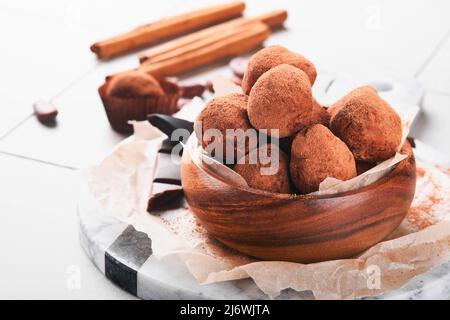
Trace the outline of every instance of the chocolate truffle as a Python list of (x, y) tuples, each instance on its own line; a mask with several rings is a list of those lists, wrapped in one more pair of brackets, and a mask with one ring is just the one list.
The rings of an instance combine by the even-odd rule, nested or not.
[(107, 94), (114, 96), (121, 97), (129, 97), (131, 98), (136, 97), (159, 96), (164, 95), (164, 92), (158, 81), (152, 76), (143, 72), (139, 71), (129, 71), (131, 72), (122, 73), (115, 76), (111, 79), (107, 89)]
[(292, 135), (303, 127), (309, 121), (312, 114), (312, 99), (311, 86), (307, 76), (302, 70), (287, 64), (282, 64), (271, 69), (262, 75), (255, 84), (250, 94), (248, 104), (248, 115), (251, 125), (257, 129), (279, 129), (279, 137), (286, 137)]
[[(246, 109), (248, 98), (245, 94), (232, 94), (225, 96), (212, 99), (197, 117), (196, 121), (201, 122), (201, 132), (196, 127), (196, 133), (204, 149), (214, 142), (214, 137), (208, 137), (207, 130), (212, 129), (219, 130), (222, 135), (223, 150), (213, 150), (211, 155), (217, 158), (217, 160), (225, 162), (227, 153), (234, 152), (234, 157), (233, 164), (236, 158), (242, 156), (257, 145), (257, 132), (251, 126), (249, 122)], [(227, 129), (235, 130), (242, 129), (245, 135), (238, 135), (238, 131), (235, 135), (227, 135)], [(254, 133), (254, 139), (246, 137), (247, 130)]]
[[(288, 171), (289, 169), (289, 164), (287, 156), (274, 144), (266, 144), (264, 146), (254, 149), (245, 155), (244, 159), (241, 159), (234, 167), (234, 171), (240, 174), (247, 182), (250, 187), (275, 193), (284, 193), (286, 194), (293, 193), (290, 183)], [(278, 160), (278, 166), (273, 166), (270, 160), (274, 152), (278, 152), (278, 157), (274, 156), (274, 160)], [(263, 157), (267, 157), (268, 158), (262, 161), (260, 157), (261, 153)], [(264, 168), (268, 171), (264, 172), (263, 168)], [(246, 160), (242, 164), (242, 160)], [(252, 162), (249, 161), (253, 158)], [(274, 168), (268, 168), (272, 166)]]
[(369, 86), (363, 86), (354, 90), (337, 101), (333, 104), (329, 106), (327, 110), (329, 114), (330, 120), (348, 101), (354, 97), (357, 92), (363, 93), (366, 92), (372, 92), (377, 95), (377, 92), (373, 87)]
[(235, 106), (244, 110), (247, 110), (248, 100), (248, 96), (244, 94), (236, 93), (231, 93), (233, 94), (229, 94), (224, 97), (220, 97), (213, 100), (221, 101), (219, 102), (223, 105), (231, 105)]
[(365, 86), (354, 90), (335, 104), (330, 111), (331, 114), (330, 127), (334, 134), (344, 141), (353, 153), (356, 159), (368, 162), (377, 162), (385, 160), (393, 156), (401, 143), (402, 135), (402, 126), (400, 117), (378, 94), (373, 88)]
[(327, 128), (319, 123), (308, 127), (297, 133), (292, 143), (290, 167), (291, 179), (301, 193), (308, 193), (317, 191), (321, 182), (328, 177), (332, 177), (342, 180), (347, 180), (356, 176), (356, 169), (355, 160), (349, 148)]
[(261, 50), (252, 56), (248, 63), (246, 71), (245, 71), (242, 83), (242, 87), (245, 93), (248, 94), (260, 76), (272, 68), (281, 64), (288, 64), (303, 70), (307, 75), (312, 86), (316, 78), (317, 74), (315, 67), (311, 61), (299, 54), (293, 52), (281, 46), (273, 45), (275, 46), (270, 46)]

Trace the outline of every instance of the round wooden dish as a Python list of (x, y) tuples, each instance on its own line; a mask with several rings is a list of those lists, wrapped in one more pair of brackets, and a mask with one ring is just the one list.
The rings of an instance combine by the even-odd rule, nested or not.
[(288, 195), (276, 194), (250, 188), (237, 187), (224, 182), (217, 177), (210, 174), (192, 162), (188, 152), (184, 152), (181, 172), (183, 189), (190, 208), (211, 235), (226, 245), (245, 254), (267, 260), (280, 260), (307, 263), (352, 257), (386, 238), (403, 220), (409, 209), (415, 193), (416, 177), (415, 159), (410, 144), (406, 142), (401, 152), (408, 152), (408, 157), (398, 164), (394, 170), (377, 182), (358, 190), (332, 195), (320, 196)]

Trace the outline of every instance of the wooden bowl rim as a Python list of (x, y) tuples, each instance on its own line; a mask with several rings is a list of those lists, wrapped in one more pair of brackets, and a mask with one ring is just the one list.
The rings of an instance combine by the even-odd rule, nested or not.
[[(366, 186), (357, 189), (333, 194), (317, 195), (293, 194), (289, 194), (275, 193), (253, 188), (249, 187), (245, 187), (231, 184), (221, 179), (213, 173), (211, 173), (195, 163), (190, 159), (191, 163), (209, 177), (216, 180), (229, 186), (245, 192), (250, 193), (257, 195), (269, 196), (275, 199), (280, 200), (313, 200), (328, 199), (347, 196), (365, 192), (369, 189), (374, 188), (380, 185), (388, 182), (388, 180), (399, 174), (401, 169), (400, 165), (406, 161), (410, 160), (410, 159), (415, 156), (411, 147), (411, 153), (407, 157), (396, 164), (392, 170), (380, 179)], [(406, 140), (401, 149), (403, 150), (405, 146), (410, 145)]]

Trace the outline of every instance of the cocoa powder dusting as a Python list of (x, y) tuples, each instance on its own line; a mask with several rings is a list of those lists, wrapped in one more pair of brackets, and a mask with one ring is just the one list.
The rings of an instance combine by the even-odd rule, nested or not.
[(209, 235), (206, 230), (192, 213), (186, 208), (181, 208), (176, 210), (165, 212), (160, 218), (164, 226), (173, 233), (182, 238), (192, 247), (195, 247), (207, 255), (214, 256), (215, 258), (228, 263), (232, 262), (236, 264), (244, 264), (253, 261), (253, 259), (241, 254), (230, 248), (224, 245)]
[(407, 218), (409, 222), (413, 225), (419, 230), (421, 230), (434, 224), (437, 222), (433, 215), (433, 210), (434, 205), (438, 204), (443, 198), (438, 198), (434, 196), (430, 195), (427, 202), (421, 205), (415, 207), (411, 207), (408, 213)]
[[(443, 204), (444, 204), (445, 198), (442, 193), (444, 188), (442, 186), (433, 174), (426, 167), (417, 167), (417, 189), (415, 198), (406, 218), (409, 223), (417, 230), (421, 230), (434, 224), (440, 221), (439, 217), (435, 215), (439, 212), (438, 207)], [(447, 171), (442, 170), (440, 171), (446, 174), (450, 174), (448, 168)]]

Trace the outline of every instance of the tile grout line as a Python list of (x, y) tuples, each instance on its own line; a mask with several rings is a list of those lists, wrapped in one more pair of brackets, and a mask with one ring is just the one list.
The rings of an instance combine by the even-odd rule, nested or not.
[[(73, 80), (71, 82), (49, 99), (49, 102), (52, 102), (70, 89), (81, 81), (90, 74), (90, 73), (95, 71), (102, 63), (102, 61), (97, 60), (94, 66), (90, 68), (85, 72)], [(34, 115), (34, 113), (29, 113), (25, 118), (21, 120), (9, 130), (4, 134), (0, 137), (0, 141), (4, 139), (11, 134), (17, 129), (24, 123)], [(177, 0), (176, 3), (166, 10), (162, 15), (164, 16), (182, 0)]]
[(34, 115), (34, 113), (30, 113), (24, 118), (18, 122), (1, 136), (0, 137), (0, 141), (4, 139), (5, 138), (19, 127), (25, 122), (29, 119)]
[[(95, 65), (79, 76), (73, 80), (67, 85), (53, 96), (49, 101), (53, 102), (57, 98), (73, 87), (94, 71), (99, 67), (101, 62), (97, 61)], [(53, 166), (73, 170), (77, 170), (77, 168), (47, 161), (42, 160), (17, 154), (11, 153), (4, 151), (0, 150), (0, 154), (6, 155), (23, 159)], [(4, 134), (0, 137), (0, 141), (6, 138), (28, 120), (34, 116), (34, 112), (28, 114), (25, 118), (20, 121)]]
[(101, 61), (96, 61), (95, 65), (93, 66), (70, 82), (62, 89), (56, 93), (53, 97), (48, 100), (52, 102), (66, 92), (72, 88), (93, 72), (101, 65)]
[(450, 29), (448, 29), (444, 36), (441, 39), (425, 60), (421, 66), (419, 67), (414, 75), (414, 78), (417, 79), (425, 70), (446, 42), (450, 37)]
[(14, 157), (35, 162), (60, 168), (67, 169), (75, 171), (79, 169), (78, 168), (66, 165), (64, 165), (48, 161), (37, 159), (18, 154), (8, 152), (0, 150), (0, 154), (3, 155)]
[[(95, 65), (79, 76), (73, 80), (67, 85), (53, 96), (53, 97), (49, 99), (49, 102), (52, 102), (81, 81), (91, 73), (99, 67), (100, 63), (97, 62)], [(0, 137), (0, 141), (4, 139), (11, 134), (29, 119), (33, 117), (35, 112), (31, 112), (31, 113), (17, 123), (10, 129)]]
[(442, 95), (448, 97), (450, 97), (450, 92), (443, 91), (431, 88), (426, 88), (427, 91), (435, 94)]

